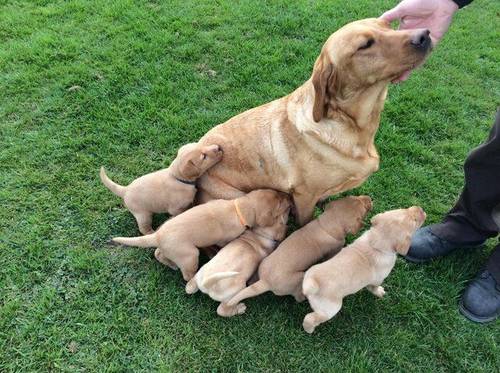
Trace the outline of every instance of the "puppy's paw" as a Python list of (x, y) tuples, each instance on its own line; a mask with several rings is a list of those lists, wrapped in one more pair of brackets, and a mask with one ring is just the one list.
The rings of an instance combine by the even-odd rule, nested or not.
[(312, 313), (305, 315), (303, 322), (303, 328), (307, 333), (311, 334), (313, 333), (315, 329), (314, 314)]
[(379, 287), (376, 287), (373, 293), (376, 296), (380, 298), (381, 298), (385, 295), (385, 291), (383, 287), (381, 286), (377, 286)]
[(198, 291), (198, 287), (195, 279), (193, 277), (186, 285), (185, 290), (187, 294), (192, 294)]
[(244, 313), (245, 313), (247, 307), (246, 306), (244, 303), (240, 303), (235, 306), (236, 307), (236, 311), (238, 315), (240, 315)]

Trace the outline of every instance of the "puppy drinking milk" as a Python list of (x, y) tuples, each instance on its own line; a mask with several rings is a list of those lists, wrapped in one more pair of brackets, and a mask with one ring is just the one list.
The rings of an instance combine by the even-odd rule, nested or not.
[(314, 311), (306, 315), (303, 322), (304, 330), (309, 333), (313, 332), (316, 326), (334, 317), (341, 308), (343, 298), (360, 290), (364, 287), (378, 297), (382, 297), (386, 293), (381, 285), (384, 279), (388, 276), (395, 264), (397, 253), (405, 255), (409, 248), (412, 235), (423, 223), (426, 217), (425, 213), (420, 207), (414, 206), (407, 209), (401, 209), (389, 211), (374, 216), (371, 221), (372, 228), (330, 260), (312, 267), (305, 273), (303, 284), (303, 291)]
[(327, 255), (333, 255), (344, 246), (345, 236), (349, 233), (356, 234), (363, 225), (363, 219), (372, 206), (371, 198), (367, 196), (354, 197), (350, 196), (329, 203), (326, 207), (325, 212), (317, 218), (292, 234), (270, 255), (262, 261), (258, 269), (259, 281), (242, 290), (228, 302), (228, 307), (244, 307), (237, 304), (244, 299), (256, 296), (270, 290), (277, 295), (293, 295), (298, 302), (305, 299), (302, 290), (302, 281), (305, 271)]
[(290, 207), (291, 203), (287, 194), (270, 190), (255, 190), (244, 196), (233, 200), (214, 200), (204, 204), (196, 206), (168, 220), (154, 233), (139, 237), (122, 237), (114, 238), (113, 242), (130, 246), (149, 247), (156, 247), (155, 256), (158, 261), (174, 269), (180, 268), (185, 281), (189, 281), (195, 274), (198, 268), (199, 248), (214, 245), (223, 246), (239, 236), (248, 228), (257, 227), (266, 227), (274, 225)]
[(125, 205), (134, 216), (138, 224), (140, 232), (144, 234), (149, 234), (153, 232), (152, 225), (152, 214), (167, 212), (171, 215), (177, 215), (185, 210), (193, 201), (197, 190), (195, 182), (203, 173), (222, 159), (222, 149), (217, 145), (202, 146), (194, 143), (182, 146), (179, 150), (176, 158), (169, 167), (140, 177), (127, 186), (118, 185), (107, 176), (102, 166), (100, 172), (100, 177), (105, 186), (115, 194), (123, 199)]
[(217, 310), (218, 315), (227, 317), (244, 312), (246, 307), (241, 303), (236, 307), (230, 307), (225, 303), (246, 286), (247, 282), (255, 272), (260, 262), (273, 251), (286, 234), (289, 210), (286, 210), (273, 226), (265, 227), (257, 227), (247, 230), (239, 237), (222, 248), (208, 263), (204, 265), (186, 285), (186, 292), (190, 295), (199, 289), (215, 300), (221, 302)]

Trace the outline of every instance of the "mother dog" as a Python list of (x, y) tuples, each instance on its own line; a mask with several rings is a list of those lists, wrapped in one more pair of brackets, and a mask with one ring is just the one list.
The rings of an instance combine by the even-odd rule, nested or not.
[(210, 130), (200, 141), (204, 145), (219, 144), (224, 152), (224, 158), (200, 179), (198, 201), (203, 202), (216, 198), (231, 199), (253, 190), (261, 188), (269, 188), (289, 193), (293, 196), (298, 222), (302, 225), (311, 220), (316, 202), (331, 195), (357, 187), (378, 169), (379, 157), (374, 142), (389, 83), (404, 72), (422, 63), (431, 49), (431, 42), (428, 30), (395, 31), (391, 29), (389, 24), (379, 19), (367, 19), (348, 24), (330, 36), (315, 63), (311, 78), (289, 95), (240, 114)]

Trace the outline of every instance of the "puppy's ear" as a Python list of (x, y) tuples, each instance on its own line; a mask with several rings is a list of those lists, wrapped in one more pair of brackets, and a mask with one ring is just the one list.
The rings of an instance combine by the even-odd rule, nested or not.
[(319, 122), (324, 117), (326, 109), (326, 105), (331, 95), (331, 85), (333, 85), (335, 69), (333, 65), (323, 53), (321, 53), (314, 65), (312, 77), (312, 81), (315, 93), (313, 108), (313, 118), (315, 122)]
[(397, 243), (394, 249), (397, 253), (403, 256), (407, 255), (408, 252), (410, 247), (411, 241), (412, 236), (410, 234), (406, 234), (406, 236), (401, 241)]
[[(193, 161), (193, 157), (189, 156), (181, 160), (178, 170), (179, 173), (181, 178), (187, 179), (189, 180), (194, 178), (198, 178), (200, 175), (200, 170), (195, 164)], [(197, 151), (196, 154), (192, 154), (198, 156), (201, 154)]]

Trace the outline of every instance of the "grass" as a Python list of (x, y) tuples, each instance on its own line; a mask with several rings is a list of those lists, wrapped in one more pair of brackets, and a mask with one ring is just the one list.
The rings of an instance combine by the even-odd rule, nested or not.
[[(132, 217), (98, 180), (98, 167), (105, 164), (115, 179), (124, 182), (169, 164), (181, 144), (197, 140), (210, 128), (240, 112), (289, 93), (309, 77), (315, 57), (329, 34), (348, 21), (379, 15), (395, 1), (238, 1), (47, 1), (0, 1), (0, 251), (0, 371), (145, 371), (154, 370), (297, 371), (500, 371), (500, 321), (481, 326), (467, 321), (457, 312), (457, 301), (467, 281), (478, 271), (496, 241), (490, 241), (487, 250), (461, 253), (420, 267), (399, 260), (386, 285), (387, 297), (381, 301), (364, 291), (348, 298), (340, 314), (310, 337), (300, 327), (309, 305), (267, 295), (249, 301), (247, 315), (227, 320), (215, 316), (216, 303), (202, 295), (186, 296), (180, 276), (157, 263), (149, 250), (111, 248), (105, 243), (111, 236), (138, 234)], [(494, 0), (482, 0), (459, 12), (448, 34), (424, 66), (406, 83), (391, 87), (377, 140), (382, 161), (380, 170), (352, 194), (369, 194), (375, 201), (375, 212), (417, 204), (426, 208), (429, 222), (436, 222), (454, 202), (463, 184), (462, 164), (469, 150), (485, 140), (500, 99), (499, 4)]]

